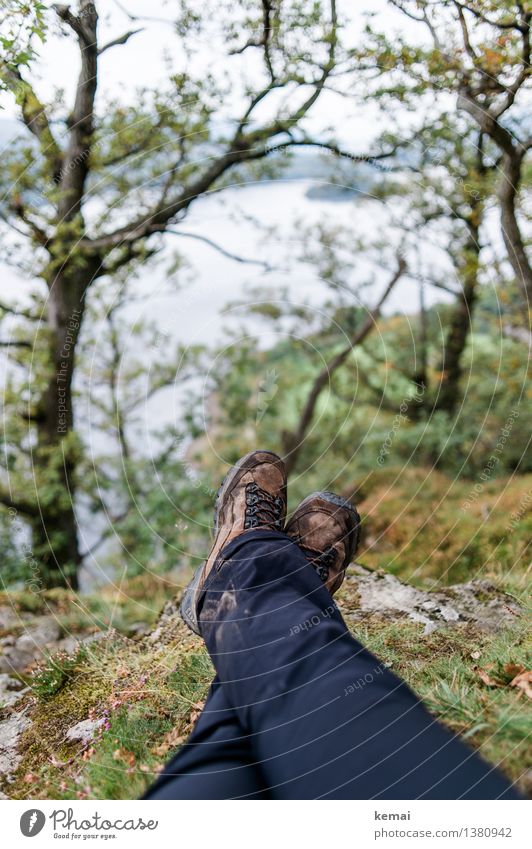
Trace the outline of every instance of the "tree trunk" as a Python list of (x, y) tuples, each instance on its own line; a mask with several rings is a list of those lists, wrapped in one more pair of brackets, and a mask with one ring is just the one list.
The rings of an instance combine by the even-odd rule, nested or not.
[(460, 400), (460, 381), (463, 371), (462, 359), (470, 331), (474, 306), (476, 299), (478, 279), (480, 247), (479, 242), (479, 224), (470, 224), (470, 234), (464, 252), (463, 286), (457, 300), (445, 343), (443, 369), (444, 374), (435, 405), (436, 409), (443, 410), (449, 415), (453, 415)]
[(85, 307), (85, 293), (92, 278), (85, 270), (75, 274), (63, 271), (56, 275), (49, 284), (48, 317), (46, 332), (49, 336), (49, 353), (47, 382), (42, 393), (36, 418), (37, 434), (37, 445), (34, 453), (36, 472), (44, 481), (39, 509), (40, 516), (31, 521), (35, 557), (42, 565), (41, 583), (47, 587), (63, 585), (76, 589), (78, 585), (78, 571), (81, 563), (75, 511), (77, 452), (72, 437), (74, 423), (72, 389), (76, 347)]
[(72, 505), (59, 511), (53, 511), (48, 508), (41, 510), (41, 517), (30, 521), (33, 551), (32, 556), (40, 565), (40, 571), (37, 579), (40, 588), (53, 588), (61, 586), (76, 590), (78, 586), (78, 571), (81, 565), (77, 529), (77, 521)]
[(423, 281), (420, 281), (419, 297), (419, 332), (418, 336), (419, 340), (417, 358), (417, 367), (411, 379), (416, 393), (419, 397), (419, 402), (410, 406), (409, 415), (412, 421), (419, 421), (425, 413), (427, 405), (428, 387), (428, 319), (425, 298), (425, 290)]
[(517, 220), (515, 206), (516, 198), (521, 179), (522, 156), (515, 153), (512, 157), (504, 153), (501, 183), (499, 189), (499, 198), (501, 210), (501, 224), (502, 234), (509, 260), (517, 280), (521, 287), (527, 304), (532, 300), (532, 272)]

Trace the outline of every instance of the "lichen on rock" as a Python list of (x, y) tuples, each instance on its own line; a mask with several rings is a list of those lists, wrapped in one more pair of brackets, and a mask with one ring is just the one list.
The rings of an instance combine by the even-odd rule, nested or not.
[(7, 719), (0, 721), (0, 775), (9, 781), (21, 760), (21, 756), (18, 750), (18, 746), (19, 740), (23, 732), (28, 729), (31, 724), (30, 720), (23, 711), (22, 713), (14, 713)]
[(466, 622), (472, 623), (480, 630), (494, 633), (513, 623), (521, 611), (515, 600), (486, 581), (478, 580), (439, 589), (427, 591), (401, 581), (390, 573), (369, 570), (356, 563), (349, 571), (340, 598), (340, 608), (352, 621), (370, 616), (384, 616), (397, 619), (406, 618), (424, 625), (424, 633), (428, 634), (442, 627)]

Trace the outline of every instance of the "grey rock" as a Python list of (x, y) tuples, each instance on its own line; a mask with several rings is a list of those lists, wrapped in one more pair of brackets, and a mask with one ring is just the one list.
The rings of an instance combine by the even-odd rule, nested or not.
[(4, 642), (2, 655), (0, 655), (0, 673), (6, 673), (23, 670), (32, 663), (42, 657), (44, 650), (54, 648), (60, 636), (60, 628), (57, 622), (51, 617), (43, 617), (13, 641)]
[(103, 724), (105, 720), (101, 719), (91, 720), (87, 719), (79, 722), (68, 730), (65, 737), (70, 741), (80, 741), (84, 743), (89, 743), (94, 737), (97, 731)]
[(19, 615), (16, 610), (9, 606), (0, 606), (0, 629), (5, 630), (16, 626), (20, 624), (20, 619)]
[(43, 648), (60, 639), (60, 628), (57, 622), (51, 617), (44, 617), (35, 626), (28, 629), (17, 639), (16, 645), (20, 650), (36, 651), (40, 652)]
[(155, 628), (147, 637), (148, 643), (157, 643), (166, 644), (174, 639), (175, 635), (175, 628), (180, 626), (179, 611), (179, 605), (175, 599), (170, 599), (165, 604)]
[(18, 751), (18, 745), (20, 737), (25, 730), (31, 725), (30, 719), (22, 713), (18, 714), (14, 714), (7, 719), (0, 722), (0, 775), (10, 777), (20, 762), (21, 756)]
[(3, 673), (0, 676), (0, 707), (9, 707), (15, 704), (29, 689), (28, 687), (24, 687), (18, 679), (13, 678), (7, 674)]
[(105, 632), (101, 631), (90, 634), (83, 638), (79, 641), (84, 645), (89, 645), (93, 643), (99, 642), (108, 638), (112, 632)]
[(520, 613), (520, 608), (513, 599), (486, 581), (479, 580), (431, 591), (427, 591), (404, 583), (391, 574), (371, 571), (356, 563), (347, 575), (346, 584), (358, 593), (359, 601), (355, 610), (349, 610), (348, 617), (353, 620), (364, 618), (371, 614), (382, 615), (394, 619), (406, 618), (424, 625), (424, 633), (427, 634), (443, 626), (467, 622), (473, 623), (481, 630), (495, 632), (512, 623)]
[[(424, 635), (443, 627), (451, 627), (469, 622), (481, 630), (496, 633), (516, 620), (521, 614), (521, 608), (513, 599), (485, 580), (478, 580), (430, 591), (415, 587), (401, 581), (393, 575), (382, 571), (372, 571), (359, 564), (352, 564), (348, 570), (344, 586), (345, 597), (339, 594), (338, 603), (344, 617), (351, 624), (373, 616), (394, 620), (407, 619), (424, 625)], [(169, 644), (191, 638), (190, 632), (185, 628), (179, 615), (179, 601), (173, 598), (166, 603), (153, 631), (145, 638), (148, 643), (162, 645)]]
[(61, 639), (55, 644), (54, 649), (58, 651), (63, 651), (71, 655), (76, 654), (79, 648), (80, 642), (76, 637), (72, 636), (68, 636)]
[(0, 655), (0, 673), (9, 673), (23, 670), (33, 662), (35, 658), (33, 652), (23, 651), (19, 651), (15, 645), (5, 649), (2, 655)]
[(141, 621), (133, 623), (128, 627), (127, 632), (129, 636), (143, 636), (149, 633), (150, 629), (149, 625), (145, 622)]

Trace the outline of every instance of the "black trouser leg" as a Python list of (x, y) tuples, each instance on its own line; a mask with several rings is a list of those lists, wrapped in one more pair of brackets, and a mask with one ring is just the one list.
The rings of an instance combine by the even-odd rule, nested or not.
[(280, 532), (256, 531), (242, 535), (227, 546), (207, 582), (201, 609), (202, 632), (218, 675), (204, 711), (186, 746), (173, 760), (146, 798), (163, 799), (253, 798), (440, 799), (511, 799), (520, 798), (506, 779), (434, 720), (409, 688), (351, 636), (330, 595), (294, 543)]
[(351, 636), (331, 597), (294, 542), (283, 534), (272, 531), (251, 531), (236, 538), (226, 548), (207, 582), (200, 615), (202, 632), (228, 704), (233, 709), (273, 798), (429, 799), (474, 799), (519, 798), (508, 781), (432, 718), (409, 688)]

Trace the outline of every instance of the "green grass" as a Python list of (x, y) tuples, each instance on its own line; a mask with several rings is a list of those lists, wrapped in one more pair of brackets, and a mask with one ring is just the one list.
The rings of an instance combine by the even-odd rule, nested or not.
[(52, 698), (82, 667), (83, 661), (87, 655), (87, 650), (85, 646), (81, 645), (75, 653), (70, 655), (65, 652), (58, 652), (47, 655), (44, 664), (39, 667), (31, 677), (31, 686), (34, 693), (38, 698), (43, 699)]
[(189, 732), (191, 724), (190, 718), (197, 713), (212, 675), (212, 667), (203, 652), (185, 659), (176, 672), (170, 672), (167, 676), (155, 675), (147, 680), (144, 698), (132, 707), (122, 707), (116, 713), (87, 764), (86, 768), (70, 782), (66, 792), (62, 792), (63, 798), (70, 798), (77, 793), (89, 798), (110, 799), (136, 798), (141, 795), (160, 770), (163, 761), (171, 757)]
[[(356, 636), (381, 658), (420, 695), (428, 709), (453, 731), (462, 735), (491, 762), (497, 764), (515, 780), (521, 780), (523, 788), (530, 792), (526, 777), (530, 764), (530, 736), (532, 729), (530, 702), (518, 688), (509, 685), (517, 671), (508, 673), (505, 667), (530, 669), (531, 642), (521, 622), (495, 636), (478, 631), (469, 625), (443, 629), (422, 637), (422, 626), (415, 623), (398, 622), (391, 624), (376, 622), (356, 628)], [(499, 686), (487, 686), (482, 679), (480, 672), (484, 672)]]
[[(89, 645), (68, 661), (62, 656), (47, 659), (36, 676), (31, 676), (32, 696), (28, 697), (33, 725), (22, 737), (20, 747), (22, 757), (15, 783), (9, 786), (9, 795), (18, 798), (137, 798), (188, 735), (197, 717), (213, 674), (209, 658), (203, 648), (183, 627), (179, 638), (174, 645), (152, 646), (115, 635), (104, 641)], [(103, 724), (90, 744), (67, 742), (65, 732), (78, 722), (87, 719), (103, 719)]]

